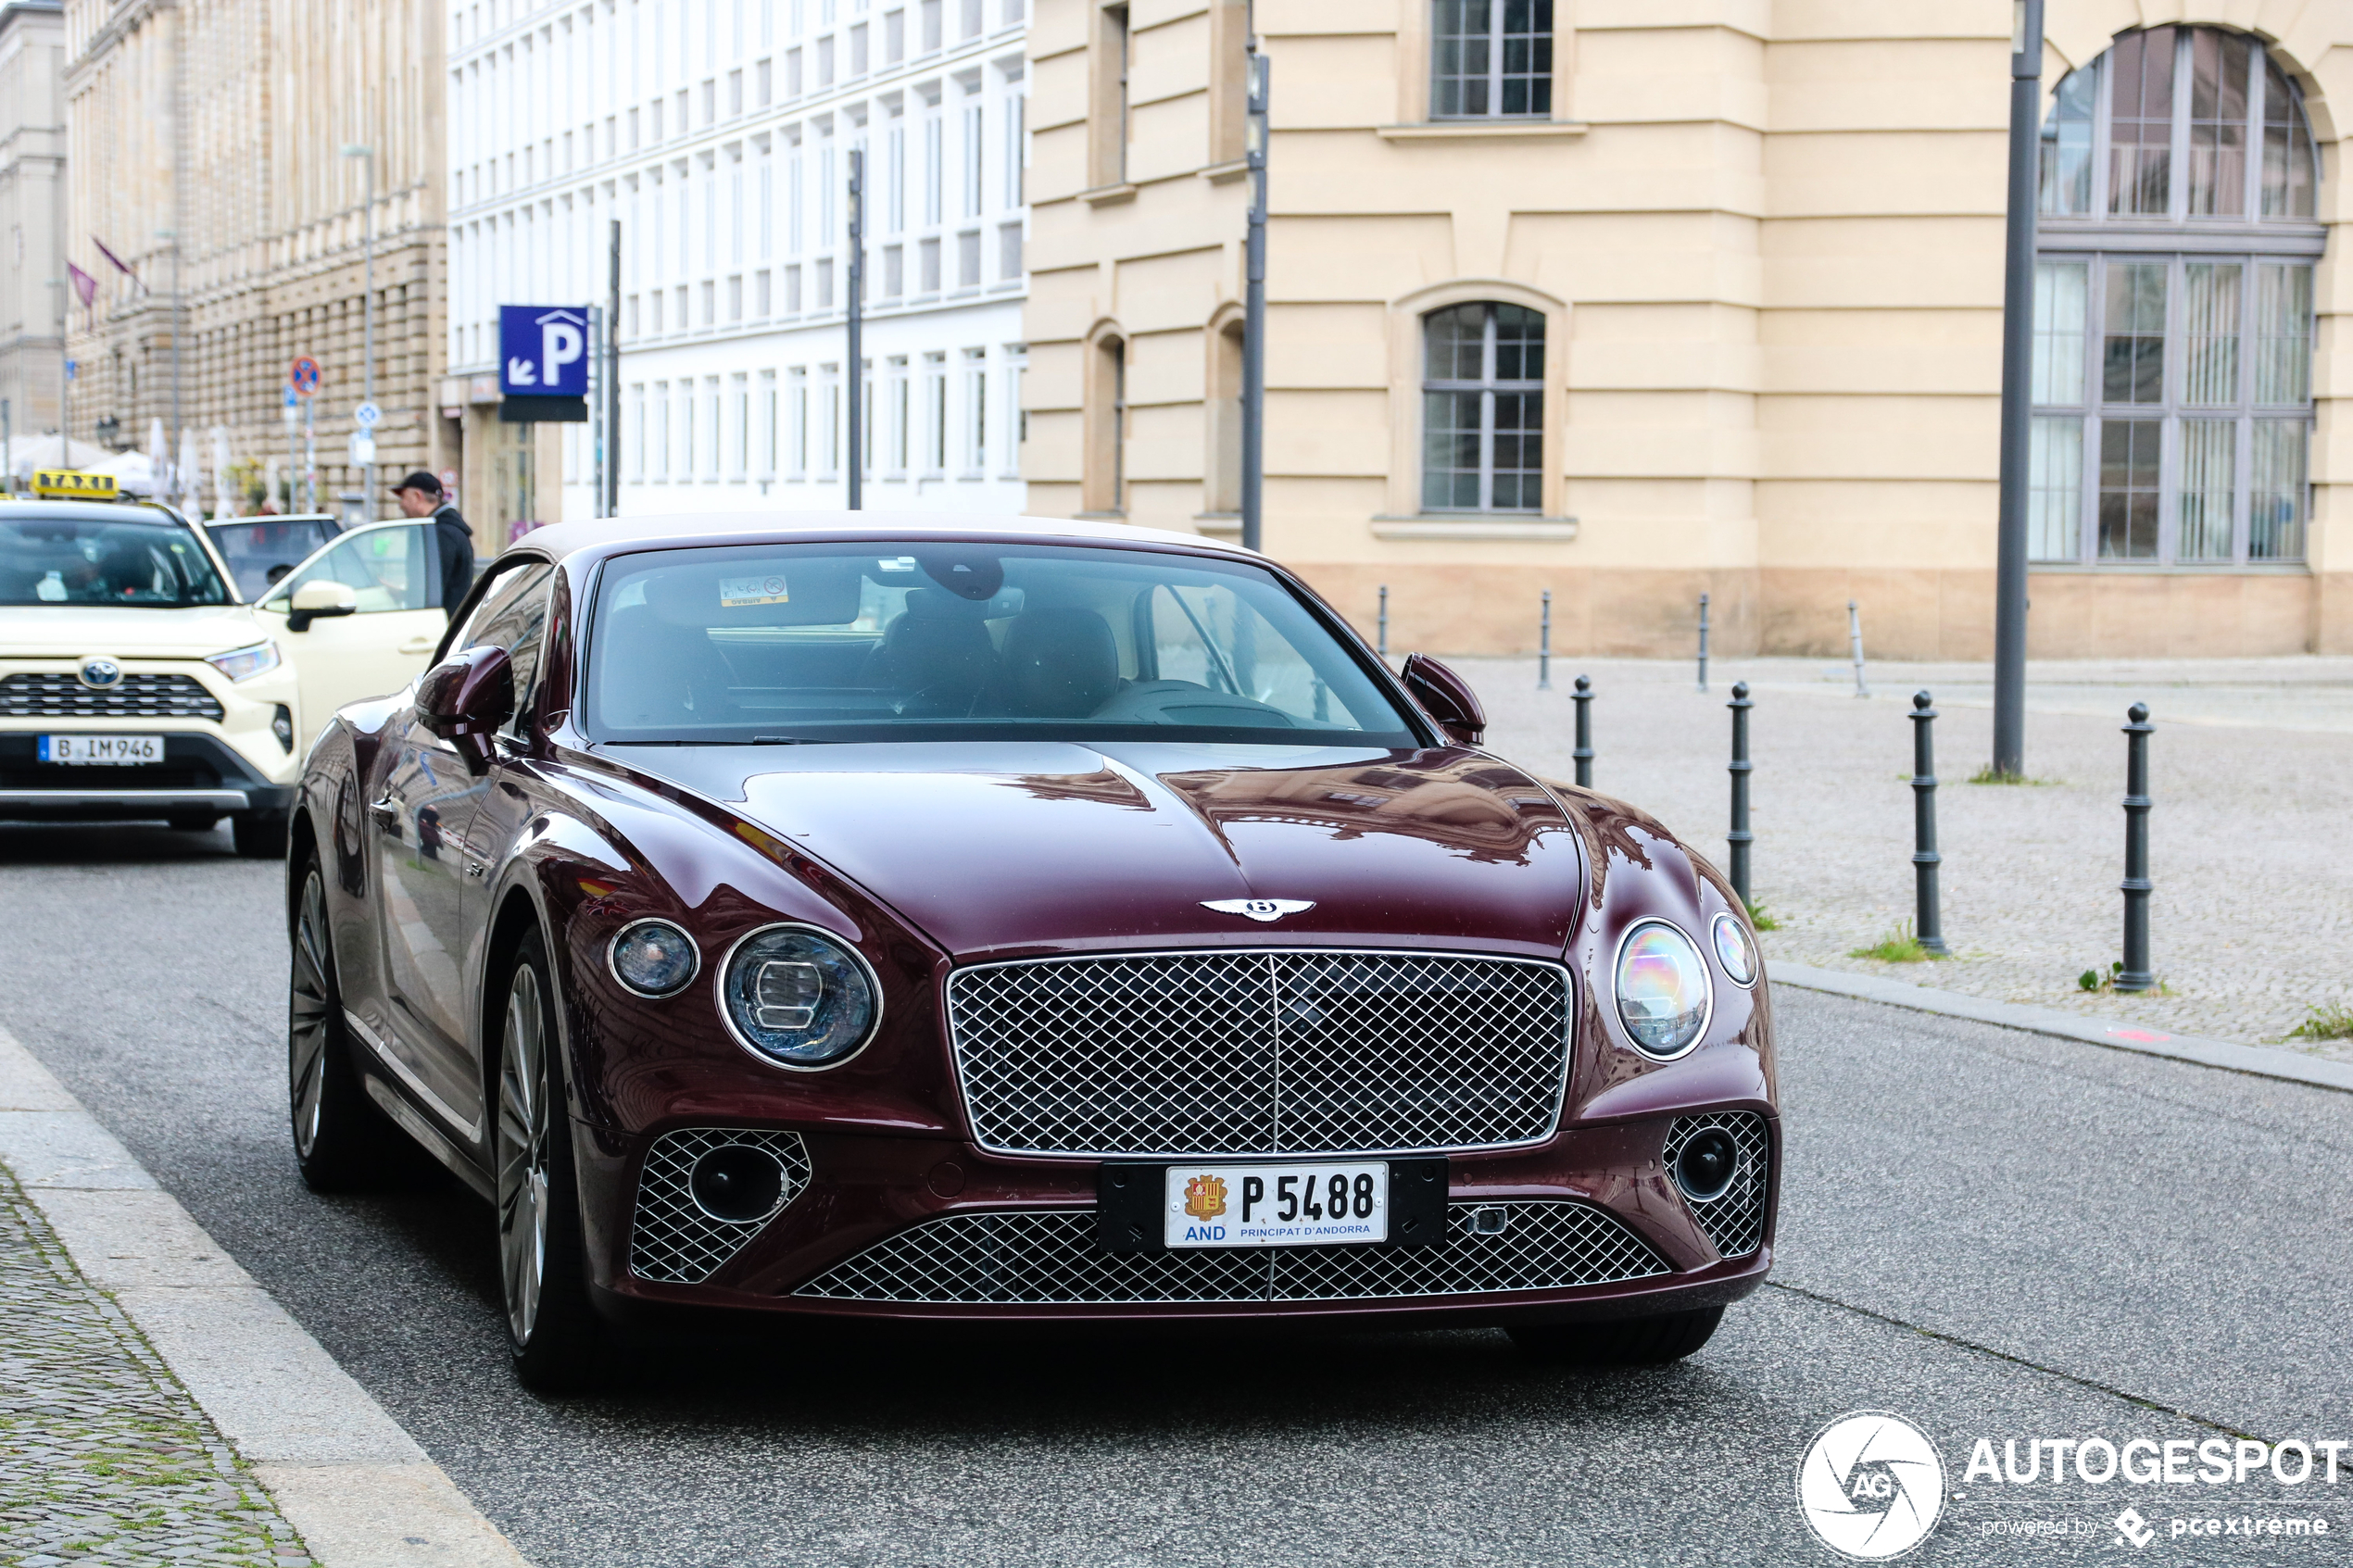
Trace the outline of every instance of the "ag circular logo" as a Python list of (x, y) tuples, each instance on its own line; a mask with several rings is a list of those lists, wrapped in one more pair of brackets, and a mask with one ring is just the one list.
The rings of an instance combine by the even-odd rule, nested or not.
[(1802, 1461), (1797, 1483), (1798, 1498), (1807, 1524), (1825, 1546), (1849, 1558), (1863, 1561), (1889, 1560), (1905, 1554), (1927, 1537), (1939, 1519), (1944, 1497), (1944, 1474), (1940, 1458), (1927, 1436), (1903, 1418), (1882, 1411), (1856, 1411), (1834, 1421), (1815, 1437)]
[(114, 686), (120, 681), (122, 674), (120, 665), (112, 659), (93, 657), (84, 660), (79, 669), (79, 678), (86, 686), (95, 689), (103, 689)]

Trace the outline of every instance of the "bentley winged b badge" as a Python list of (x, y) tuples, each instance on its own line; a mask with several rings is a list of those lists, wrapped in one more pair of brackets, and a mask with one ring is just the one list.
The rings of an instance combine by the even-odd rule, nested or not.
[(1307, 911), (1315, 907), (1315, 901), (1304, 900), (1249, 898), (1247, 899), (1202, 900), (1201, 906), (1217, 912), (1238, 915), (1263, 922), (1271, 922), (1290, 915)]

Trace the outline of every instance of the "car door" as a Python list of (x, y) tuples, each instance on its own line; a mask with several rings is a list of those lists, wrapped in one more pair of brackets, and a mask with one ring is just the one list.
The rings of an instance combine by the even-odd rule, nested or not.
[(484, 930), (490, 912), (484, 903), (490, 890), (490, 872), (500, 863), (537, 806), (522, 773), (527, 769), (531, 733), (553, 585), (553, 568), (542, 562), (518, 568), (486, 593), (477, 612), (452, 643), (452, 649), (496, 646), (509, 652), (517, 698), (514, 716), (495, 738), (490, 781), (476, 815), (470, 843), (482, 859), (482, 875), (470, 878), (466, 891), (466, 925), (477, 936)]
[[(295, 668), (300, 699), (299, 732), (306, 742), (335, 710), (349, 703), (397, 691), (425, 668), (447, 626), (432, 521), (379, 523), (339, 536), (288, 573), (253, 612)], [(340, 583), (351, 588), (358, 602), (351, 614), (312, 620), (301, 632), (293, 628), (292, 596), (312, 582)]]

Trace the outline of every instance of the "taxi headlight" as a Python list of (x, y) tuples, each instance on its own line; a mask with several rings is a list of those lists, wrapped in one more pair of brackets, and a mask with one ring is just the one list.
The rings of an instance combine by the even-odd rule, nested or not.
[(822, 932), (802, 926), (774, 926), (753, 933), (736, 945), (720, 981), (723, 1012), (740, 1041), (763, 1059), (789, 1068), (810, 1069), (832, 1066), (854, 1054), (870, 1037), (880, 1012), (879, 987), (862, 957)]
[(1712, 987), (1698, 947), (1681, 930), (1662, 920), (1647, 920), (1635, 924), (1621, 942), (1617, 964), (1616, 994), (1618, 1015), (1629, 1035), (1640, 1049), (1655, 1057), (1672, 1057), (1689, 1049), (1704, 1033), (1712, 1006)]
[(281, 655), (273, 641), (266, 640), (250, 646), (208, 656), (205, 660), (234, 683), (245, 681), (277, 668), (281, 662)]
[(623, 985), (637, 995), (658, 998), (673, 995), (691, 982), (699, 967), (699, 951), (689, 935), (678, 926), (664, 921), (646, 918), (624, 927), (612, 940), (609, 954), (611, 971)]

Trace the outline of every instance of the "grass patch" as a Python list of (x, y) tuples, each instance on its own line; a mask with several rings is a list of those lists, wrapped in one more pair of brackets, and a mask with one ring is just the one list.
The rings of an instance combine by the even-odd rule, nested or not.
[(1849, 950), (1848, 956), (1893, 963), (1917, 962), (1949, 959), (1952, 954), (1932, 952), (1920, 944), (1909, 921), (1899, 921), (1891, 935), (1875, 945)]
[(2315, 1040), (2334, 1040), (2353, 1039), (2353, 1005), (2331, 1003), (2311, 1007), (2304, 1021), (2289, 1032), (2287, 1037)]
[[(2122, 972), (2121, 960), (2110, 962), (2106, 972), (2094, 969), (2087, 969), (2079, 975), (2076, 982), (2079, 991), (2089, 993), (2104, 992), (2115, 993), (2115, 980)], [(2138, 994), (2149, 996), (2171, 996), (2175, 994), (2168, 984), (2159, 979), (2145, 991)]]
[(1744, 900), (1744, 907), (1754, 929), (1762, 932), (1780, 929), (1780, 923), (1761, 901)]
[(2063, 781), (2000, 771), (1989, 764), (1982, 767), (1967, 781), (1971, 784), (2041, 787), (2056, 786)]

